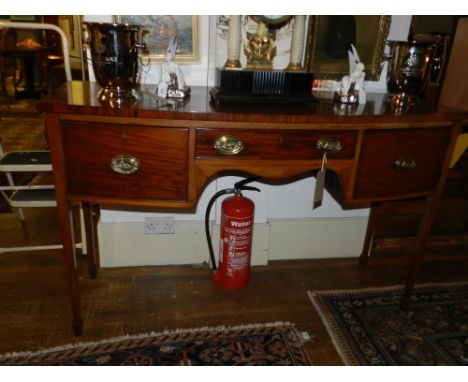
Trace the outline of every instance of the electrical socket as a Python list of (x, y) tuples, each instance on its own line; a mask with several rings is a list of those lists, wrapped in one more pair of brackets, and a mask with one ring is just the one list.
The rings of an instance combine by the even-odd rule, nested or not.
[(144, 226), (144, 234), (175, 234), (175, 222), (173, 216), (169, 216), (167, 217), (145, 217)]

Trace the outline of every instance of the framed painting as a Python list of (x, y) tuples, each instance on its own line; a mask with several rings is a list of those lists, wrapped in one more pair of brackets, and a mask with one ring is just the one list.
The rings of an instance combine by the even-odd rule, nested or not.
[(359, 16), (310, 16), (308, 26), (305, 59), (305, 67), (307, 71), (315, 73), (316, 78), (337, 80), (349, 72), (348, 52), (351, 43), (355, 46), (361, 61), (365, 64), (366, 79), (373, 80), (378, 80), (381, 72), (381, 67), (386, 39), (388, 35), (391, 20), (391, 16), (357, 15)]
[(190, 15), (120, 15), (116, 17), (116, 22), (144, 26), (148, 32), (143, 39), (149, 49), (151, 61), (165, 61), (168, 42), (176, 33), (178, 37), (178, 47), (176, 55), (176, 61), (181, 62), (194, 62), (199, 61), (199, 46), (198, 23), (198, 17)]

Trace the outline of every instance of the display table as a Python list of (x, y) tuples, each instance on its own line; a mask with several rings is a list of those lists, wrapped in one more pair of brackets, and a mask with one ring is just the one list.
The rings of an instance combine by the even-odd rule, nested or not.
[[(312, 174), (322, 166), (323, 153), (327, 152), (327, 187), (343, 205), (360, 207), (376, 202), (426, 196), (426, 206), (411, 261), (401, 307), (407, 308), (447, 174), (452, 152), (464, 115), (451, 110), (437, 110), (435, 105), (422, 102), (408, 111), (395, 110), (378, 95), (369, 94), (367, 105), (343, 109), (333, 103), (331, 98), (320, 98), (315, 105), (290, 104), (284, 105), (245, 103), (214, 104), (210, 102), (208, 88), (194, 87), (190, 98), (182, 102), (167, 102), (156, 97), (154, 88), (140, 91), (138, 101), (126, 107), (116, 108), (100, 106), (96, 96), (100, 86), (93, 83), (74, 83), (69, 82), (39, 103), (39, 108), (44, 111), (54, 173), (59, 218), (64, 249), (75, 333), (80, 334), (82, 330), (78, 279), (76, 274), (72, 224), (69, 217), (72, 202), (83, 203), (88, 236), (91, 275), (95, 278), (99, 264), (94, 246), (91, 206), (102, 204), (187, 209), (194, 208), (203, 189), (212, 179), (224, 173), (260, 175), (264, 180), (291, 179)], [(367, 233), (363, 257), (367, 256), (372, 236), (371, 227)]]
[(26, 86), (23, 91), (16, 91), (15, 95), (16, 99), (33, 98), (40, 98), (42, 94), (42, 91), (36, 89), (35, 80), (35, 75), (34, 71), (36, 67), (40, 67), (41, 72), (43, 70), (42, 65), (43, 65), (38, 58), (42, 55), (46, 55), (47, 47), (39, 46), (30, 47), (26, 46), (17, 46), (17, 47), (6, 49), (0, 52), (1, 55), (6, 58), (15, 58), (23, 60), (24, 64)]

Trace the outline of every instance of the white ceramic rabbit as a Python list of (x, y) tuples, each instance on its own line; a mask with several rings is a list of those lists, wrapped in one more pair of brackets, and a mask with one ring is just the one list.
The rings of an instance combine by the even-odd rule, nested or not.
[(339, 92), (342, 99), (350, 99), (350, 90), (354, 90), (358, 97), (358, 104), (366, 104), (366, 93), (364, 89), (364, 78), (365, 80), (364, 64), (360, 60), (358, 53), (355, 47), (351, 44), (352, 51), (348, 51), (349, 65), (349, 75), (347, 75), (342, 78), (341, 84)]
[(178, 44), (177, 36), (175, 36), (170, 41), (167, 48), (166, 60), (161, 67), (161, 72), (160, 81), (158, 85), (158, 96), (163, 97), (183, 98), (186, 94), (187, 87), (186, 87), (182, 71), (180, 70), (179, 65), (174, 62)]

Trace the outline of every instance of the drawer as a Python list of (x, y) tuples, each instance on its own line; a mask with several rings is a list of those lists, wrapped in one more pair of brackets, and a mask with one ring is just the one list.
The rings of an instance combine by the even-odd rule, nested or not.
[(354, 199), (394, 197), (427, 193), (435, 188), (442, 170), (442, 166), (451, 133), (451, 129), (447, 127), (436, 127), (434, 128), (394, 130), (369, 130), (365, 132), (357, 172), (354, 193)]
[[(275, 159), (279, 160), (298, 159), (321, 159), (323, 153), (316, 148), (317, 141), (322, 138), (333, 138), (339, 140), (342, 146), (341, 151), (331, 155), (335, 158), (352, 158), (354, 155), (357, 136), (357, 132), (340, 130), (327, 131), (305, 130), (256, 130), (238, 129), (240, 130), (207, 129), (199, 128), (196, 134), (196, 154), (197, 158), (229, 158), (234, 155), (239, 158), (254, 159)], [(242, 148), (238, 153), (232, 154), (224, 154), (219, 152), (215, 147), (216, 141), (224, 136), (230, 136), (241, 142)]]
[[(188, 197), (188, 130), (181, 128), (149, 127), (126, 125), (116, 125), (67, 121), (62, 121), (62, 131), (68, 191), (70, 193), (85, 196), (95, 196), (119, 199), (151, 199), (185, 201)], [(129, 163), (130, 158), (135, 158), (139, 165), (133, 173), (136, 167), (130, 167), (136, 163)], [(114, 159), (114, 170), (110, 164)]]

